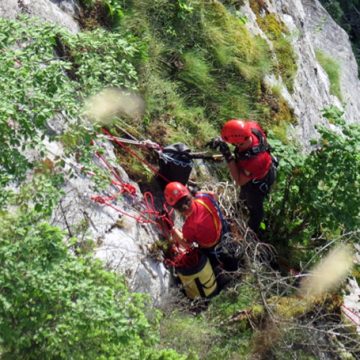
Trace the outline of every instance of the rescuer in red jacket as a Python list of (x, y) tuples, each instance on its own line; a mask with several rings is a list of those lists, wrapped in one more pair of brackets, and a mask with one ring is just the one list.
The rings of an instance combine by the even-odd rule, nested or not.
[[(214, 138), (208, 145), (213, 149), (219, 149), (227, 162), (232, 177), (237, 185), (241, 186), (240, 199), (245, 201), (246, 206), (249, 210), (249, 220), (248, 225), (253, 231), (259, 235), (260, 225), (264, 215), (263, 202), (276, 178), (276, 159), (270, 153), (270, 148), (267, 142), (266, 136), (263, 130), (258, 123), (251, 121), (245, 121), (237, 119), (233, 119), (226, 122), (221, 131), (221, 138)], [(236, 150), (232, 153), (227, 143), (234, 145)]]
[(171, 182), (165, 187), (164, 194), (166, 202), (181, 214), (185, 220), (181, 231), (175, 228), (172, 231), (173, 238), (186, 247), (194, 243), (207, 254), (213, 263), (214, 257), (212, 251), (219, 243), (224, 233), (228, 231), (227, 223), (224, 219), (218, 204), (214, 193), (199, 192), (193, 197), (186, 186), (179, 182)]

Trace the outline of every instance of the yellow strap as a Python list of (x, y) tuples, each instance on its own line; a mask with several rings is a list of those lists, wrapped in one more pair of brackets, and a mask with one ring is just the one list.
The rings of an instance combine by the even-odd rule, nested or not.
[(216, 220), (216, 218), (214, 214), (211, 210), (209, 206), (202, 200), (197, 198), (195, 201), (204, 206), (209, 212), (212, 216), (214, 223), (214, 224), (217, 234), (218, 239), (220, 237), (220, 233), (219, 224)]

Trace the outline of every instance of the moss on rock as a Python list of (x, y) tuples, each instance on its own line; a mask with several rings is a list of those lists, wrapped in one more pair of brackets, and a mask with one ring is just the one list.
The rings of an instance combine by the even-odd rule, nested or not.
[(338, 99), (342, 101), (342, 98), (340, 86), (340, 66), (338, 62), (330, 56), (325, 53), (318, 48), (315, 53), (316, 53), (316, 58), (328, 76), (330, 84), (330, 93), (333, 95), (338, 97)]
[(294, 87), (294, 81), (297, 71), (296, 55), (289, 39), (289, 31), (283, 22), (275, 14), (271, 13), (264, 16), (257, 16), (257, 22), (259, 26), (272, 42), (277, 60), (275, 67), (277, 74), (281, 76), (289, 91), (292, 92)]

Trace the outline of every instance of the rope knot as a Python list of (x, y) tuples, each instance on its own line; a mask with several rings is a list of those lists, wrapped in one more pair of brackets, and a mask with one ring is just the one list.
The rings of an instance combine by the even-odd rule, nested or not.
[(122, 186), (122, 192), (126, 192), (130, 194), (131, 195), (136, 195), (136, 190), (135, 186), (130, 184), (131, 183), (123, 183)]
[(94, 201), (99, 203), (100, 204), (105, 204), (106, 202), (106, 200), (102, 197), (99, 195), (93, 195), (92, 197), (91, 195), (91, 199)]

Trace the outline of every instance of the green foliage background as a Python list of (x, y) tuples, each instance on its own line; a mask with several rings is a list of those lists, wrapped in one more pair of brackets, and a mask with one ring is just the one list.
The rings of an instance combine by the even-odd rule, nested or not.
[(97, 92), (105, 86), (135, 88), (137, 84), (137, 74), (133, 63), (141, 51), (133, 45), (134, 39), (115, 33), (110, 33), (101, 29), (72, 35), (65, 30), (32, 18), (21, 17), (17, 21), (0, 19), (0, 50), (0, 60), (2, 64), (0, 71), (2, 97), (0, 103), (0, 161), (2, 165), (0, 169), (0, 184), (5, 185), (11, 181), (24, 179), (27, 169), (33, 166), (23, 154), (24, 149), (38, 147), (46, 134), (47, 122), (57, 116), (65, 122), (74, 122), (78, 119), (84, 97)]
[[(0, 279), (1, 295), (0, 308), (1, 324), (0, 329), (3, 351), (2, 357), (6, 359), (17, 358), (28, 359), (49, 358), (70, 359), (108, 358), (112, 356), (129, 359), (147, 358), (148, 353), (144, 348), (154, 344), (156, 335), (151, 331), (151, 324), (144, 314), (146, 303), (141, 295), (129, 293), (124, 282), (113, 274), (105, 271), (100, 263), (89, 257), (77, 258), (65, 244), (61, 231), (43, 222), (34, 221), (35, 216), (19, 214), (16, 218), (9, 216), (1, 216), (1, 235), (0, 260), (3, 270)], [(156, 317), (152, 321), (156, 323)]]
[[(301, 153), (298, 147), (288, 144), (282, 144), (278, 139), (272, 139), (272, 145), (280, 160), (280, 169), (276, 186), (268, 208), (268, 218), (269, 226), (268, 239), (274, 243), (285, 245), (287, 250), (285, 252), (289, 251), (289, 245), (294, 248), (293, 261), (306, 260), (313, 256), (318, 248), (332, 238), (347, 233), (356, 232), (360, 225), (360, 172), (360, 159), (359, 155), (360, 145), (360, 127), (356, 124), (346, 124), (343, 119), (343, 112), (335, 107), (330, 107), (323, 110), (323, 116), (335, 126), (331, 129), (325, 126), (317, 127), (321, 139), (313, 141), (314, 149), (308, 154)], [(303, 249), (296, 256), (296, 247)], [(359, 240), (357, 235), (355, 241)]]

